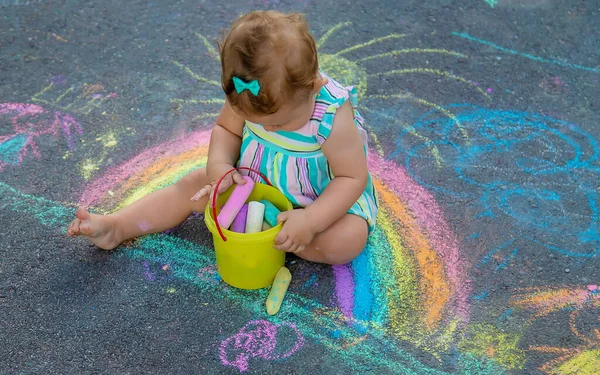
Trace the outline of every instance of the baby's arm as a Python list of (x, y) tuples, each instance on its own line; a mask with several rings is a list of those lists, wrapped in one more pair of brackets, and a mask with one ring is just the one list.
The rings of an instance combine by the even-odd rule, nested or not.
[(208, 154), (207, 171), (210, 178), (212, 168), (221, 164), (226, 164), (230, 166), (235, 165), (239, 156), (240, 148), (241, 144), (244, 121), (241, 117), (236, 114), (227, 101), (226, 101), (220, 112), (215, 125), (212, 131)]
[(363, 193), (368, 181), (368, 170), (366, 157), (363, 144), (358, 130), (354, 122), (353, 109), (348, 101), (339, 108), (334, 120), (330, 135), (322, 146), (322, 150), (326, 156), (335, 177), (328, 185), (322, 194), (315, 202), (306, 208), (315, 233), (320, 233), (342, 218)]
[[(204, 196), (210, 194), (212, 189), (212, 185), (222, 177), (226, 173), (234, 167), (239, 157), (240, 147), (241, 146), (244, 121), (241, 117), (236, 114), (227, 101), (226, 102), (220, 112), (211, 134), (206, 171), (210, 184), (206, 186), (192, 197), (193, 200), (198, 200)], [(219, 190), (222, 192), (231, 186), (233, 181), (240, 184), (246, 183), (238, 172), (234, 172), (225, 179), (222, 183)]]

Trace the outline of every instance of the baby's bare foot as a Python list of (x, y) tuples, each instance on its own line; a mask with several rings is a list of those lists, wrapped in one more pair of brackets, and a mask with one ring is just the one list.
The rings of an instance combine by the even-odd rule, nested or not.
[(97, 246), (103, 249), (109, 250), (117, 247), (119, 243), (116, 238), (116, 232), (114, 219), (109, 216), (90, 214), (84, 207), (79, 207), (76, 212), (76, 219), (71, 222), (67, 229), (67, 236), (84, 236)]

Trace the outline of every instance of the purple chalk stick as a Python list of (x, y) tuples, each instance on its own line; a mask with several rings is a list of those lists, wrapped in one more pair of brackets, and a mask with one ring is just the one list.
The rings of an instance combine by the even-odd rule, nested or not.
[(233, 222), (231, 227), (231, 231), (241, 233), (245, 233), (245, 231), (248, 209), (248, 204), (244, 204), (236, 216)]

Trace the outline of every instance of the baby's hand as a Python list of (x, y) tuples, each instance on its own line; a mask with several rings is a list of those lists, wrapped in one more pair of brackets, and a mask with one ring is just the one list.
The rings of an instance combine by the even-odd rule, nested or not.
[(279, 214), (278, 218), (278, 222), (285, 222), (283, 228), (275, 239), (276, 248), (283, 251), (297, 253), (303, 251), (312, 241), (317, 233), (313, 228), (310, 221), (310, 218), (306, 210), (302, 209), (297, 209), (290, 211), (286, 211)]
[[(205, 186), (194, 195), (191, 200), (195, 201), (199, 200), (205, 196), (209, 196), (209, 199), (211, 199), (214, 192), (214, 187), (218, 181), (223, 175), (235, 167), (223, 164), (216, 167), (212, 168), (214, 176), (209, 176), (210, 183)], [(242, 176), (238, 171), (234, 171), (225, 177), (219, 186), (219, 190), (218, 193), (222, 193), (228, 189), (232, 186), (234, 182), (242, 185), (246, 183), (246, 182)]]

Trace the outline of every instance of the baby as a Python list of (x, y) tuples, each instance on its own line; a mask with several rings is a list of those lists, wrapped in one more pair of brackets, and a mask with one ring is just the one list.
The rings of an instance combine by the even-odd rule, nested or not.
[[(369, 234), (373, 231), (378, 208), (377, 197), (367, 166), (367, 137), (362, 125), (363, 120), (357, 109), (357, 91), (351, 87), (345, 87), (329, 78), (319, 70), (316, 46), (303, 15), (256, 11), (239, 18), (219, 45), (222, 69), (222, 87), (227, 98), (212, 131), (206, 168), (193, 171), (172, 185), (157, 191), (110, 215), (93, 215), (80, 206), (76, 213), (76, 218), (67, 229), (67, 236), (84, 235), (102, 249), (112, 249), (124, 241), (143, 234), (161, 232), (180, 224), (193, 212), (203, 212), (216, 181), (235, 166), (251, 167), (263, 173), (294, 205), (294, 210), (281, 213), (277, 219), (285, 224), (275, 240), (276, 249), (291, 252), (306, 260), (331, 264), (344, 264), (358, 256), (364, 248)], [(220, 193), (235, 183), (244, 184), (242, 174), (234, 171), (220, 185)], [(257, 181), (262, 181), (254, 172), (241, 171)]]

